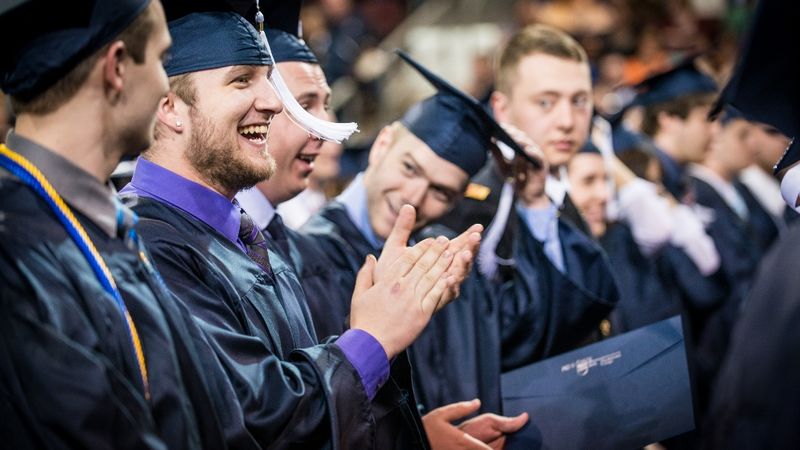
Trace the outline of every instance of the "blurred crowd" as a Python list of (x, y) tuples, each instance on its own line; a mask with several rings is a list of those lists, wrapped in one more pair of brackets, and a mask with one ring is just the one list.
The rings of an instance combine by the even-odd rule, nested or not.
[(546, 0), (465, 1), (450, 0), (319, 0), (305, 2), (302, 13), (303, 36), (318, 57), (333, 90), (333, 106), (340, 120), (358, 122), (361, 132), (346, 142), (343, 178), (352, 177), (365, 163), (364, 151), (384, 122), (398, 118), (406, 108), (431, 92), (424, 82), (411, 76), (397, 64), (392, 51), (397, 47), (409, 49), (433, 70), (443, 75), (476, 98), (487, 99), (494, 85), (493, 76), (498, 50), (511, 34), (529, 24), (540, 23), (552, 25), (569, 33), (586, 49), (592, 66), (594, 106), (601, 115), (613, 115), (633, 97), (631, 88), (649, 75), (668, 69), (688, 56), (700, 54), (703, 67), (721, 86), (728, 77), (735, 61), (737, 46), (755, 4), (752, 0)]

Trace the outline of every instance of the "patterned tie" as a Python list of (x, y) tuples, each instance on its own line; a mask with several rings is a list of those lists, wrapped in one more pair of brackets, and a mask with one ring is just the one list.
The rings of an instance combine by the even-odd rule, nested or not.
[(250, 217), (244, 210), (240, 208), (241, 216), (240, 222), (239, 239), (245, 244), (247, 255), (263, 269), (270, 277), (274, 276), (269, 260), (267, 243), (263, 235), (255, 225), (253, 221)]
[(271, 241), (275, 243), (280, 254), (287, 262), (291, 262), (289, 242), (285, 231), (284, 224), (280, 215), (276, 212), (270, 222), (265, 229), (269, 236)]

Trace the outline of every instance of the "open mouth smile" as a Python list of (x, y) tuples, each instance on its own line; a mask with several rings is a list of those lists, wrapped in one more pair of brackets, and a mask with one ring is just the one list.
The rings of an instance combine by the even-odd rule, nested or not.
[(253, 143), (258, 145), (265, 144), (267, 140), (269, 132), (269, 124), (260, 124), (256, 125), (250, 125), (238, 128), (239, 134)]

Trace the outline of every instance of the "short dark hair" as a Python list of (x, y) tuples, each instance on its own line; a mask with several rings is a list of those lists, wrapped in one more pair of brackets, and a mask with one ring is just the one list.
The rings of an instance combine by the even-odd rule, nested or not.
[(509, 94), (517, 68), (521, 60), (531, 54), (540, 53), (578, 62), (588, 62), (587, 54), (581, 45), (568, 34), (556, 28), (541, 24), (537, 24), (526, 27), (514, 35), (503, 49), (500, 57), (496, 75), (498, 91)]
[[(15, 113), (46, 114), (54, 111), (71, 99), (84, 84), (94, 66), (112, 43), (109, 43), (79, 63), (64, 76), (51, 86), (31, 99), (22, 100), (10, 95), (11, 104)], [(156, 17), (152, 5), (147, 8), (124, 30), (111, 42), (122, 41), (131, 57), (136, 64), (142, 64), (145, 60), (147, 44), (156, 24)]]
[(712, 104), (716, 94), (702, 93), (704, 94), (688, 94), (657, 104), (647, 106), (644, 108), (641, 127), (642, 132), (651, 137), (658, 133), (659, 129), (658, 116), (663, 113), (672, 116), (676, 116), (684, 120), (687, 118), (693, 109), (699, 106), (707, 106)]

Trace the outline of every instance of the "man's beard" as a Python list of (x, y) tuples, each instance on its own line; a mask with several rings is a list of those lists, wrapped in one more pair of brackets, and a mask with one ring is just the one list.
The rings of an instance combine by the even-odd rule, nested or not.
[(212, 122), (200, 113), (196, 108), (192, 107), (190, 112), (192, 133), (188, 149), (187, 158), (192, 165), (206, 182), (227, 192), (237, 192), (251, 187), (258, 183), (271, 177), (275, 170), (275, 161), (265, 148), (263, 164), (256, 165), (249, 161), (244, 154), (235, 137), (228, 139), (224, 133), (219, 132)]

